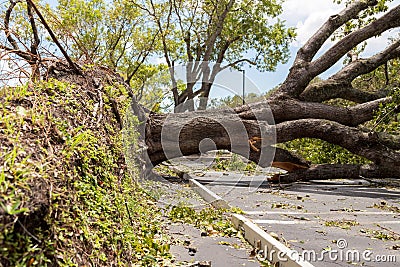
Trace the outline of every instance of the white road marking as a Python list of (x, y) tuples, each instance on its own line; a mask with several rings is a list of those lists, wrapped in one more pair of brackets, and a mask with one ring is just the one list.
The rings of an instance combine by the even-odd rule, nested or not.
[[(273, 224), (288, 225), (303, 224), (316, 223), (319, 221), (315, 221), (309, 220), (311, 221), (303, 220), (295, 220), (291, 221), (285, 220), (253, 220), (254, 223), (259, 224)], [(380, 221), (379, 224), (400, 224), (400, 221)], [(364, 222), (362, 224), (374, 224), (377, 222)]]
[(326, 215), (334, 213), (340, 214), (357, 215), (393, 215), (397, 213), (392, 212), (370, 212), (366, 211), (366, 212), (361, 211), (353, 212), (340, 211), (320, 212), (302, 212), (282, 211), (243, 211), (245, 214), (250, 215), (261, 215), (266, 214), (264, 215), (280, 214), (301, 215)]
[(302, 224), (313, 223), (313, 221), (296, 220), (292, 221), (276, 220), (253, 220), (254, 223), (259, 224), (276, 224), (287, 225)]

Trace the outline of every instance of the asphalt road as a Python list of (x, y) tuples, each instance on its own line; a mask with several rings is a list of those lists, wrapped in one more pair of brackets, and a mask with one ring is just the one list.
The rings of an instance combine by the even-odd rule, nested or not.
[(267, 176), (276, 171), (272, 169), (258, 175), (249, 176), (240, 172), (218, 172), (199, 170), (198, 166), (192, 165), (192, 176), (212, 191), (223, 198), (232, 206), (239, 207), (245, 212), (245, 216), (251, 219), (265, 230), (293, 250), (302, 255), (315, 266), (400, 266), (400, 189), (373, 185), (363, 180), (355, 181), (342, 180), (332, 181), (322, 181), (311, 183), (295, 183), (291, 185), (277, 186), (265, 182)]
[(400, 185), (399, 181), (392, 182), (396, 186), (381, 185), (364, 180), (345, 180), (305, 182), (300, 182), (287, 185), (273, 185), (266, 182), (266, 178), (280, 171), (274, 168), (260, 169), (257, 175), (251, 175), (243, 171), (231, 172), (209, 171), (214, 159), (206, 156), (201, 158), (193, 157), (186, 157), (172, 162), (179, 168), (186, 170), (194, 178), (225, 200), (232, 206), (240, 207), (244, 212), (246, 216), (299, 255), (303, 256), (315, 266), (327, 267), (348, 266), (400, 266)]

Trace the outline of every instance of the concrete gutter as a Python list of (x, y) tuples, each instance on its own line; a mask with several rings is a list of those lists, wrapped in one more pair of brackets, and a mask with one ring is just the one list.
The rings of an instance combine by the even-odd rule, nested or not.
[(209, 203), (214, 207), (216, 208), (229, 209), (231, 208), (229, 204), (223, 199), (219, 196), (204, 186), (196, 180), (192, 178), (188, 180), (190, 185), (196, 193), (198, 193), (205, 201)]
[(298, 256), (298, 252), (290, 249), (263, 230), (257, 225), (242, 215), (236, 214), (232, 214), (231, 220), (235, 227), (237, 229), (243, 232), (244, 237), (255, 249), (258, 255), (262, 259), (267, 260), (274, 264), (279, 263), (278, 267), (313, 267), (313, 265), (307, 261), (301, 260)]

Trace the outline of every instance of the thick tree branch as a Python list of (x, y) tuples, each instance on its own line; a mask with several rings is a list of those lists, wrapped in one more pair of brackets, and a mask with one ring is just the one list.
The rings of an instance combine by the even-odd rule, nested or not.
[(19, 1), (10, 1), (10, 5), (6, 11), (4, 19), (4, 24), (5, 28), (4, 30), (8, 41), (12, 46), (14, 50), (20, 50), (18, 45), (17, 41), (13, 38), (12, 33), (9, 26), (11, 14), (14, 8)]
[(388, 134), (384, 132), (380, 132), (376, 133), (377, 137), (380, 141), (383, 144), (389, 148), (395, 150), (400, 150), (400, 135), (396, 135)]
[(400, 16), (400, 4), (385, 14), (381, 17), (362, 28), (351, 33), (343, 38), (334, 45), (318, 59), (312, 62), (308, 70), (313, 77), (315, 77), (325, 71), (339, 60), (345, 55), (353, 48), (364, 41), (372, 37), (379, 35), (387, 30), (400, 26), (400, 20), (398, 19)]
[(235, 108), (235, 112), (239, 114), (240, 118), (248, 120), (254, 120), (263, 116), (261, 115), (269, 111), (266, 110), (270, 109), (274, 117), (275, 123), (279, 123), (287, 121), (312, 118), (319, 119), (323, 119), (338, 122), (344, 125), (351, 126), (357, 126), (368, 121), (373, 119), (374, 115), (374, 111), (378, 109), (380, 104), (390, 101), (390, 98), (384, 98), (345, 108), (333, 106), (314, 102), (302, 102), (294, 100), (277, 101), (273, 100), (262, 102), (254, 103)]
[[(400, 168), (400, 153), (396, 150), (400, 147), (399, 138), (387, 135), (381, 135), (371, 132), (367, 132), (332, 121), (317, 119), (302, 119), (282, 122), (274, 126), (270, 124), (261, 117), (257, 120), (253, 119), (244, 119), (226, 108), (212, 112), (208, 111), (163, 115), (152, 115), (147, 123), (146, 134), (146, 141), (151, 161), (157, 163), (170, 158), (199, 153), (199, 144), (205, 139), (211, 139), (215, 144), (208, 149), (228, 149), (256, 162), (262, 166), (273, 160), (264, 154), (269, 146), (304, 137), (317, 138), (345, 148), (351, 152), (364, 157), (381, 166), (391, 166), (395, 168)], [(262, 140), (250, 146), (248, 140)], [(257, 153), (251, 152), (254, 146)], [(273, 134), (276, 130), (276, 142)], [(268, 133), (265, 138), (263, 132)], [(163, 155), (165, 150), (168, 155)]]
[(19, 56), (27, 61), (31, 61), (32, 59), (32, 54), (29, 52), (22, 51), (20, 50), (16, 50), (14, 49), (0, 44), (0, 49), (2, 49), (11, 53), (15, 54)]
[(358, 59), (355, 61), (353, 61), (337, 73), (330, 77), (333, 79), (340, 80), (338, 79), (351, 82), (356, 78), (361, 75), (366, 74), (374, 70), (380, 66), (385, 64), (389, 60), (400, 57), (400, 38), (387, 47), (387, 48), (371, 57), (364, 59)]
[(306, 43), (298, 52), (295, 61), (294, 65), (298, 64), (303, 61), (310, 62), (322, 46), (337, 29), (348, 21), (357, 17), (358, 13), (363, 10), (378, 3), (378, 1), (374, 0), (369, 0), (367, 1), (358, 1), (351, 4), (341, 12), (339, 14), (331, 16), (316, 32)]
[(285, 174), (279, 175), (279, 178), (274, 176), (273, 180), (288, 183), (294, 182), (300, 180), (314, 180), (339, 179), (358, 179), (363, 177), (368, 178), (400, 178), (400, 173), (397, 168), (397, 170), (389, 168), (385, 168), (374, 165), (341, 164), (323, 164), (319, 165), (314, 165), (307, 169), (299, 169)]
[(27, 11), (33, 34), (33, 40), (31, 46), (31, 53), (38, 57), (39, 57), (38, 52), (38, 50), (37, 52), (40, 42), (40, 41), (36, 24), (35, 19), (32, 12), (32, 6), (30, 2), (28, 0), (27, 3)]
[(375, 92), (370, 92), (359, 90), (354, 88), (351, 84), (343, 83), (339, 80), (325, 80), (327, 81), (317, 83), (312, 85), (308, 88), (300, 95), (300, 99), (304, 101), (321, 102), (326, 101), (332, 99), (339, 98), (352, 101), (358, 103), (363, 103), (375, 100), (380, 98), (385, 97), (386, 93), (382, 90)]
[[(279, 98), (292, 97), (297, 98), (304, 90), (307, 87), (311, 80), (332, 66), (352, 49), (362, 42), (374, 36), (376, 36), (386, 31), (386, 30), (400, 26), (400, 5), (386, 13), (381, 17), (362, 28), (351, 33), (343, 38), (334, 45), (319, 58), (312, 62), (305, 61), (302, 58), (309, 60), (310, 55), (314, 53), (315, 48), (310, 50), (311, 52), (305, 52), (299, 51), (300, 54), (295, 61), (291, 70), (287, 78), (280, 88), (275, 94), (274, 97)], [(318, 33), (317, 36), (322, 36), (327, 33), (327, 38), (331, 32), (328, 27), (327, 29), (321, 28), (320, 30), (325, 32)], [(306, 45), (301, 50), (309, 51)], [(360, 1), (359, 4), (366, 1)]]
[(41, 79), (40, 78), (40, 72), (38, 63), (40, 62), (40, 55), (38, 52), (40, 41), (35, 19), (32, 12), (32, 7), (31, 3), (27, 0), (27, 12), (31, 26), (31, 27), (33, 34), (33, 39), (31, 42), (31, 46), (30, 50), (33, 55), (33, 59), (34, 58), (30, 63), (32, 70), (32, 79), (37, 80)]
[(389, 60), (400, 57), (400, 38), (381, 52), (367, 59), (359, 59), (350, 63), (337, 73), (333, 75), (327, 80), (309, 85), (300, 95), (300, 99), (305, 101), (320, 102), (335, 98), (341, 98), (361, 103), (384, 97), (383, 92), (372, 93), (359, 90), (352, 87), (351, 82), (360, 75), (368, 73), (374, 70), (385, 63)]
[[(200, 142), (205, 139), (212, 139), (217, 149), (228, 149), (238, 154), (250, 153), (249, 139), (254, 136), (261, 136), (261, 131), (256, 122), (252, 121), (243, 121), (231, 110), (227, 109), (223, 109), (215, 112), (204, 111), (200, 111), (185, 113), (179, 113), (164, 115), (152, 114), (146, 124), (146, 141), (151, 161), (158, 163), (166, 158), (159, 153), (167, 153), (168, 158), (180, 157), (182, 155), (188, 155), (198, 153)], [(261, 162), (267, 161), (267, 155), (263, 155)], [(209, 149), (213, 149), (212, 145)]]
[(400, 171), (400, 153), (393, 149), (391, 149), (384, 144), (377, 134), (364, 132), (358, 129), (342, 125), (336, 122), (316, 119), (308, 119), (306, 120), (287, 121), (276, 125), (277, 138), (277, 142), (284, 142), (305, 137), (316, 138), (338, 145), (347, 149), (353, 153), (364, 157), (374, 162), (379, 165), (385, 166), (386, 165), (396, 168)]
[[(241, 121), (236, 114), (229, 110), (221, 110), (211, 115), (208, 111), (199, 111), (191, 113), (185, 113), (171, 114), (168, 116), (155, 114), (150, 117), (147, 123), (146, 132), (146, 144), (148, 148), (149, 157), (153, 165), (156, 165), (166, 160), (185, 155), (192, 155), (200, 152), (200, 145), (203, 153), (210, 150), (216, 149), (227, 149), (235, 153), (239, 154), (263, 167), (271, 166), (273, 161), (273, 166), (290, 171), (299, 169), (308, 168), (309, 164), (303, 159), (297, 155), (284, 149), (276, 148), (263, 144), (263, 139), (256, 137), (260, 135), (260, 130), (257, 122), (249, 121)], [(209, 139), (213, 140), (214, 145), (207, 146), (201, 145), (202, 140)], [(254, 137), (257, 143), (253, 143), (253, 147), (257, 147), (257, 149), (251, 149), (248, 141)], [(206, 126), (208, 131), (198, 130)], [(169, 128), (163, 134), (163, 127)], [(241, 127), (245, 132), (237, 131)]]

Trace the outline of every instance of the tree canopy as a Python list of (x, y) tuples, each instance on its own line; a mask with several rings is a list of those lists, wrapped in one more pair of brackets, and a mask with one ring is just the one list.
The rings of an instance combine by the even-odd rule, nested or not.
[[(116, 0), (111, 1), (97, 0), (75, 0), (69, 1), (59, 0), (56, 5), (36, 4), (57, 38), (71, 58), (82, 63), (104, 65), (122, 74), (128, 83), (140, 93), (140, 89), (148, 82), (156, 69), (152, 61), (161, 56), (169, 69), (174, 103), (177, 106), (200, 95), (200, 107), (204, 110), (213, 83), (217, 74), (224, 68), (240, 68), (247, 64), (261, 71), (273, 71), (279, 62), (285, 62), (289, 57), (288, 46), (295, 37), (295, 29), (287, 28), (279, 16), (283, 10), (280, 1), (202, 1), (198, 0), (184, 1), (138, 1)], [(9, 29), (8, 41), (17, 36), (17, 40), (24, 48), (16, 47), (14, 41), (9, 48), (17, 51), (28, 47), (34, 32), (41, 36), (47, 35), (40, 24), (28, 26), (23, 18), (29, 15), (25, 11), (28, 2), (21, 1), (8, 6), (4, 5), (11, 17), (4, 16), (4, 26)], [(187, 64), (187, 85), (178, 87), (173, 67), (179, 64)], [(49, 39), (40, 41), (36, 37), (38, 50), (55, 55), (60, 55), (59, 48), (49, 43)], [(206, 62), (214, 63), (211, 68)], [(25, 25), (17, 28), (16, 25)], [(33, 17), (37, 16), (31, 12)]]
[[(229, 67), (238, 68), (246, 64), (256, 67), (259, 71), (273, 71), (278, 63), (287, 60), (289, 43), (295, 38), (295, 29), (285, 27), (284, 22), (279, 19), (278, 15), (283, 11), (279, 1), (201, 1), (197, 0), (183, 1), (164, 1), (158, 2), (150, 0), (136, 3), (138, 7), (147, 13), (150, 18), (149, 26), (159, 30), (161, 45), (161, 54), (170, 69), (175, 107), (190, 100), (196, 96), (200, 96), (200, 108), (205, 109), (211, 88), (217, 74), (222, 70)], [(176, 64), (186, 64), (187, 84), (185, 88), (179, 90), (173, 69)], [(195, 86), (197, 82), (202, 84), (196, 91)], [(208, 62), (215, 63), (212, 67), (208, 66)]]

